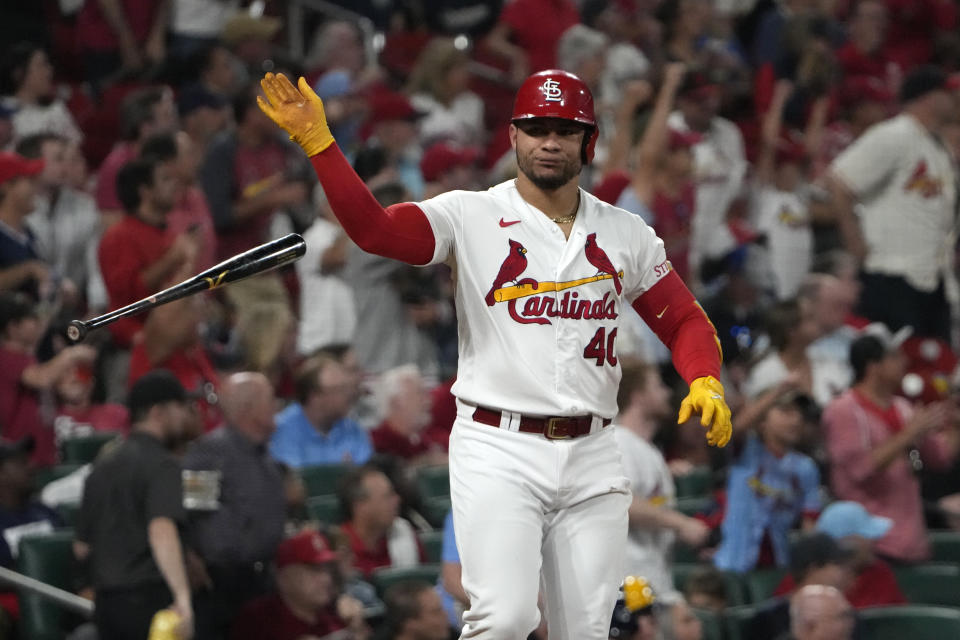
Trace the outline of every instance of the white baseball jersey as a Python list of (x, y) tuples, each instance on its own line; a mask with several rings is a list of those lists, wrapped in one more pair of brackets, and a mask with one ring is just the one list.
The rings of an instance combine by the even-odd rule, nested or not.
[[(512, 180), (482, 192), (453, 191), (419, 204), (431, 224), (436, 243), (432, 264), (455, 258), (456, 302), (459, 325), (459, 366), (453, 394), (466, 403), (530, 415), (553, 416), (591, 414), (611, 419), (617, 412), (616, 395), (621, 373), (616, 356), (616, 337), (623, 308), (650, 288), (670, 271), (661, 240), (641, 218), (601, 201), (581, 189), (579, 210), (568, 241), (559, 227), (521, 198)], [(623, 282), (618, 295), (616, 277)]]
[(754, 189), (751, 205), (757, 229), (767, 237), (766, 248), (776, 296), (781, 301), (795, 296), (803, 280), (811, 269), (813, 256), (813, 235), (810, 225), (807, 199), (803, 193), (782, 191), (769, 186), (759, 186)]
[(955, 211), (957, 170), (950, 154), (943, 145), (909, 114), (901, 114), (871, 128), (835, 159), (831, 169), (859, 199), (862, 205), (860, 221), (869, 251), (864, 265), (865, 271), (904, 277), (916, 289), (932, 292), (950, 266)]

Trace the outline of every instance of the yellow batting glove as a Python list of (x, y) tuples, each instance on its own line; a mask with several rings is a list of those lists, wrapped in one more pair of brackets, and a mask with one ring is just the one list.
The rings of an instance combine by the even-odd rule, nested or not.
[(724, 447), (729, 441), (732, 435), (731, 412), (724, 399), (724, 390), (720, 382), (712, 376), (696, 378), (691, 384), (689, 393), (681, 404), (678, 419), (678, 424), (686, 422), (694, 412), (701, 413), (701, 425), (709, 429), (706, 435), (708, 444), (718, 447)]
[(257, 100), (260, 109), (278, 125), (290, 134), (290, 139), (299, 144), (310, 157), (320, 153), (331, 145), (334, 140), (326, 121), (323, 103), (303, 77), (299, 78), (298, 87), (294, 87), (284, 74), (267, 73), (260, 82), (266, 99), (258, 95)]

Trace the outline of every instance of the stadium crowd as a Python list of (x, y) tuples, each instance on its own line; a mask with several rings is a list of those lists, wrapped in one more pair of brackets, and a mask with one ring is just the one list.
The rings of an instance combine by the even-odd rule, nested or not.
[[(960, 45), (956, 0), (340, 0), (331, 15), (306, 11), (296, 30), (287, 21), (296, 2), (223, 0), (4, 0), (0, 19), (0, 563), (95, 601), (94, 619), (85, 621), (23, 591), (0, 590), (0, 638), (144, 639), (154, 613), (170, 606), (200, 640), (363, 638), (438, 640), (455, 637), (466, 602), (449, 508), (446, 447), (456, 410), (450, 390), (457, 368), (456, 312), (448, 267), (417, 269), (361, 251), (342, 231), (306, 158), (256, 106), (260, 78), (268, 71), (304, 76), (322, 98), (335, 139), (383, 207), (459, 189), (482, 190), (517, 175), (507, 131), (515, 89), (531, 71), (562, 67), (592, 87), (600, 126), (595, 162), (584, 169), (584, 185), (598, 197), (642, 217), (663, 239), (669, 259), (712, 319), (724, 352), (723, 382), (733, 413), (735, 439), (725, 450), (708, 449), (698, 419), (673, 424), (684, 387), (665, 348), (629, 307), (622, 318), (615, 351), (623, 370), (615, 428), (633, 494), (625, 580), (609, 637), (652, 640), (872, 638), (881, 608), (919, 602), (960, 608), (960, 387), (956, 242), (960, 141)], [(293, 231), (305, 236), (308, 252), (294, 265), (123, 319), (71, 346), (65, 324), (129, 304), (246, 249)]]

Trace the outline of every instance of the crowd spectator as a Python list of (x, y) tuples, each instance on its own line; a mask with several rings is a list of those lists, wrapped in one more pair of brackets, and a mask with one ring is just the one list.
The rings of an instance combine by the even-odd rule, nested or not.
[(94, 201), (88, 194), (67, 186), (68, 158), (68, 141), (59, 135), (50, 133), (39, 133), (21, 138), (16, 147), (17, 153), (28, 159), (43, 159), (43, 168), (36, 180), (37, 191), (34, 209), (26, 219), (26, 224), (35, 239), (40, 256), (50, 268), (52, 277), (74, 288), (73, 307), (83, 308), (79, 298), (88, 295), (88, 285), (99, 276), (93, 254), (92, 248), (98, 244), (101, 233), (99, 214)]
[(119, 195), (118, 176), (120, 169), (139, 154), (140, 146), (152, 135), (175, 132), (177, 125), (177, 115), (172, 92), (169, 87), (159, 86), (135, 90), (125, 96), (120, 106), (119, 117), (119, 138), (98, 169), (96, 179), (95, 200), (107, 228), (121, 218), (126, 208)]
[(347, 255), (351, 243), (324, 200), (319, 214), (303, 235), (307, 245), (306, 254), (295, 264), (300, 288), (300, 308), (297, 347), (299, 353), (306, 356), (325, 346), (352, 342), (357, 322), (356, 309), (352, 288), (342, 277), (342, 270), (346, 263)]
[[(798, 539), (792, 546), (790, 554), (790, 572), (797, 586), (797, 594), (803, 593), (808, 586), (832, 587), (841, 594), (849, 587), (853, 580), (853, 572), (849, 565), (850, 553), (839, 546), (829, 535), (822, 533), (812, 533)], [(769, 601), (759, 608), (750, 623), (749, 638), (775, 638), (789, 631), (791, 627), (791, 601), (787, 598), (776, 598)]]
[[(950, 310), (944, 290), (952, 280), (952, 246), (948, 246), (956, 198), (956, 168), (949, 152), (937, 139), (955, 113), (960, 80), (934, 67), (924, 66), (911, 71), (900, 87), (901, 113), (869, 130), (848, 148), (831, 164), (829, 183), (841, 233), (848, 250), (862, 261), (862, 290), (857, 313), (873, 321), (882, 322), (894, 331), (910, 325), (919, 336), (950, 338)], [(863, 212), (855, 215), (854, 206), (859, 203)]]
[(296, 320), (288, 307), (275, 305), (268, 303), (255, 303), (235, 326), (235, 337), (242, 363), (246, 369), (265, 374), (273, 387), (287, 399), (292, 395), (292, 373), (299, 361), (296, 351), (297, 334), (296, 327)]
[(708, 526), (701, 521), (677, 512), (674, 481), (663, 455), (652, 442), (664, 420), (672, 414), (669, 389), (664, 385), (657, 369), (648, 365), (623, 361), (618, 403), (620, 410), (614, 422), (625, 474), (629, 480), (633, 497), (629, 510), (629, 533), (625, 568), (632, 574), (643, 573), (661, 601), (670, 604), (680, 596), (674, 587), (669, 559), (676, 538), (695, 548), (705, 545), (710, 532)]
[(478, 156), (475, 150), (469, 148), (461, 147), (446, 141), (441, 141), (433, 144), (426, 149), (420, 162), (420, 168), (425, 184), (423, 197), (428, 198), (453, 190), (477, 190), (479, 182), (477, 168)]
[(421, 140), (451, 139), (465, 145), (483, 143), (484, 121), (484, 105), (480, 97), (468, 89), (470, 81), (469, 55), (466, 51), (457, 47), (452, 38), (435, 38), (425, 46), (410, 74), (407, 88), (411, 103), (417, 111), (425, 114), (419, 123), (419, 135)]
[(56, 440), (58, 447), (68, 439), (88, 436), (96, 432), (113, 432), (124, 435), (129, 429), (129, 413), (123, 405), (115, 403), (94, 401), (94, 394), (97, 381), (94, 367), (87, 363), (79, 363), (63, 372), (54, 387), (56, 409), (53, 423)]
[(59, 380), (77, 365), (91, 366), (96, 356), (96, 350), (86, 345), (76, 345), (65, 348), (50, 360), (40, 363), (34, 355), (44, 330), (44, 323), (33, 303), (23, 295), (6, 292), (0, 294), (0, 437), (16, 441), (28, 436), (34, 438), (33, 461), (39, 465), (48, 466), (56, 463), (58, 457), (53, 425), (40, 413), (44, 394), (52, 391)]
[(296, 376), (296, 402), (292, 403), (276, 416), (277, 429), (270, 442), (270, 453), (278, 460), (294, 468), (312, 465), (346, 463), (365, 464), (373, 453), (369, 433), (349, 416), (357, 398), (356, 376), (339, 361), (329, 356), (318, 356), (305, 362)]
[(39, 133), (55, 134), (73, 142), (81, 141), (83, 136), (74, 118), (58, 95), (54, 81), (54, 70), (47, 52), (42, 47), (30, 42), (20, 42), (8, 48), (3, 57), (0, 97), (5, 107), (13, 112), (12, 123), (15, 138), (20, 139)]
[(854, 4), (847, 28), (847, 42), (837, 50), (836, 57), (844, 78), (847, 82), (864, 77), (878, 81), (887, 87), (894, 88), (899, 85), (903, 71), (899, 64), (889, 57), (885, 47), (886, 33), (888, 26), (888, 11), (884, 2), (877, 0), (864, 0)]
[[(198, 505), (189, 512), (188, 544), (199, 556), (205, 581), (195, 598), (197, 635), (203, 638), (226, 638), (233, 620), (245, 603), (268, 592), (270, 585), (269, 565), (275, 551), (283, 538), (286, 513), (283, 470), (267, 451), (266, 446), (274, 430), (274, 392), (267, 378), (260, 373), (240, 372), (227, 377), (219, 395), (225, 424), (193, 442), (183, 459), (183, 466), (197, 481)], [(214, 504), (199, 504), (211, 495), (216, 497)]]
[(30, 460), (35, 444), (31, 435), (17, 441), (0, 441), (0, 566), (9, 569), (15, 568), (19, 542), (24, 536), (46, 534), (63, 525), (62, 519), (57, 513), (34, 498), (34, 466)]
[[(42, 287), (49, 284), (50, 276), (49, 265), (40, 259), (40, 252), (32, 232), (26, 224), (27, 217), (33, 211), (37, 189), (37, 177), (43, 170), (44, 162), (40, 159), (29, 160), (15, 153), (0, 152), (0, 291), (22, 291), (38, 301)], [(47, 286), (44, 293), (49, 293)]]
[(577, 8), (571, 0), (516, 0), (505, 5), (496, 24), (486, 38), (486, 45), (509, 63), (509, 77), (516, 86), (530, 73), (556, 67), (556, 44), (565, 31), (579, 22), (580, 18)]
[(347, 519), (340, 529), (348, 539), (353, 552), (355, 566), (363, 575), (368, 576), (378, 568), (414, 566), (425, 560), (424, 554), (412, 525), (399, 516), (400, 499), (390, 479), (375, 466), (364, 465), (350, 471), (342, 482), (338, 492), (342, 510)]
[(919, 463), (932, 468), (950, 465), (959, 448), (954, 416), (947, 404), (941, 402), (914, 409), (907, 400), (897, 395), (905, 373), (906, 361), (900, 348), (910, 331), (902, 329), (894, 334), (881, 325), (874, 325), (867, 334), (855, 339), (850, 350), (850, 361), (854, 374), (854, 385), (838, 397), (824, 410), (823, 423), (827, 447), (831, 463), (830, 486), (836, 498), (860, 503), (869, 513), (891, 519), (894, 523), (888, 534), (876, 541), (875, 550), (882, 556), (902, 562), (917, 562), (927, 559), (930, 553), (919, 483), (914, 474)]
[(426, 383), (415, 365), (406, 365), (385, 371), (378, 381), (382, 420), (381, 424), (370, 433), (375, 452), (399, 457), (412, 465), (433, 464), (446, 464), (445, 452), (436, 450), (423, 436), (423, 431), (430, 424), (432, 400)]
[[(191, 58), (196, 64), (190, 65), (191, 69), (196, 69), (197, 75), (196, 85), (202, 91), (208, 94), (218, 95), (228, 100), (235, 98), (241, 88), (240, 83), (243, 76), (237, 69), (239, 62), (226, 46), (221, 43), (217, 43), (203, 49)], [(227, 113), (227, 118), (232, 120), (232, 114)]]
[(77, 46), (83, 58), (86, 79), (98, 90), (117, 75), (129, 74), (141, 71), (146, 67), (163, 64), (166, 52), (166, 34), (170, 4), (170, 0), (108, 0), (108, 2), (84, 2), (76, 19)]
[(373, 94), (369, 100), (370, 109), (364, 129), (370, 133), (362, 149), (376, 148), (385, 154), (386, 168), (395, 172), (396, 178), (410, 194), (409, 198), (417, 198), (422, 196), (424, 185), (418, 161), (422, 151), (418, 136), (418, 124), (425, 114), (417, 110), (405, 94), (388, 90), (381, 90)]
[(851, 640), (854, 636), (854, 612), (849, 603), (837, 588), (827, 585), (808, 585), (802, 589), (791, 599), (790, 610), (791, 623), (789, 640)]
[[(323, 536), (315, 531), (304, 531), (281, 542), (276, 551), (274, 562), (276, 569), (276, 590), (248, 603), (236, 618), (230, 640), (258, 640), (269, 637), (278, 640), (300, 640), (307, 638), (347, 637), (353, 640), (365, 640), (369, 635), (362, 616), (362, 607), (358, 601), (342, 593), (341, 578), (337, 570), (336, 556)], [(349, 630), (349, 635), (342, 636), (335, 632)]]
[(690, 606), (698, 609), (721, 613), (725, 610), (729, 603), (729, 596), (723, 574), (713, 566), (700, 566), (688, 576), (684, 588), (684, 596)]
[(718, 115), (720, 104), (720, 82), (701, 69), (690, 68), (677, 94), (677, 107), (668, 120), (669, 127), (680, 132), (696, 134), (699, 138), (692, 148), (696, 188), (695, 197), (696, 207), (691, 224), (691, 268), (695, 277), (703, 260), (724, 255), (733, 248), (731, 234), (725, 231), (729, 208), (741, 194), (747, 167), (743, 137), (739, 129), (730, 121)]
[(185, 390), (170, 372), (159, 370), (145, 375), (130, 390), (128, 402), (133, 430), (123, 444), (98, 461), (86, 482), (75, 534), (74, 553), (81, 561), (88, 560), (95, 597), (95, 622), (100, 637), (121, 640), (142, 640), (147, 634), (151, 620), (157, 611), (170, 607), (180, 615), (182, 638), (193, 637), (193, 609), (179, 530), (186, 520), (180, 464), (172, 452), (192, 430), (189, 423), (192, 419)]
[(802, 522), (803, 529), (812, 529), (821, 507), (819, 471), (814, 461), (795, 450), (802, 433), (804, 414), (811, 401), (809, 397), (794, 392), (780, 396), (765, 413), (756, 432), (741, 433), (737, 457), (730, 468), (727, 484), (727, 503), (722, 526), (722, 541), (714, 557), (714, 564), (721, 569), (745, 573), (758, 566), (787, 566), (791, 560), (788, 535), (795, 522)]
[(169, 53), (175, 60), (188, 60), (199, 52), (216, 47), (220, 34), (231, 15), (240, 9), (240, 0), (225, 0), (214, 2), (199, 0), (170, 0)]
[(427, 582), (408, 581), (391, 586), (385, 594), (386, 612), (384, 625), (390, 635), (386, 636), (394, 640), (448, 640), (454, 637), (445, 615), (439, 595)]
[(582, 24), (577, 24), (564, 31), (557, 44), (557, 68), (568, 71), (583, 80), (596, 96), (600, 96), (601, 79), (607, 60), (607, 50), (610, 44), (609, 39), (605, 34)]
[(672, 604), (662, 607), (657, 613), (658, 624), (663, 640), (703, 640), (703, 624), (685, 600), (681, 598)]
[[(885, 536), (893, 525), (891, 519), (869, 514), (863, 506), (855, 502), (838, 501), (829, 505), (818, 518), (816, 530), (829, 535), (840, 545), (852, 551), (850, 565), (855, 574), (855, 579), (844, 595), (852, 606), (857, 609), (879, 606), (905, 604), (906, 600), (897, 583), (896, 577), (890, 565), (875, 554), (873, 547), (875, 541)], [(793, 577), (788, 574), (777, 588), (774, 595), (782, 595), (794, 591)]]

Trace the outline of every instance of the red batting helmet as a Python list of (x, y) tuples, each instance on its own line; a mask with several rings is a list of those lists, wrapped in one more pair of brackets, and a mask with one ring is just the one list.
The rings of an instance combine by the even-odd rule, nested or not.
[(587, 85), (577, 76), (563, 70), (553, 69), (534, 73), (526, 79), (517, 92), (511, 121), (515, 123), (521, 120), (536, 118), (557, 118), (575, 121), (587, 127), (582, 153), (582, 160), (587, 165), (593, 158), (595, 144), (599, 133), (594, 113), (593, 97)]

